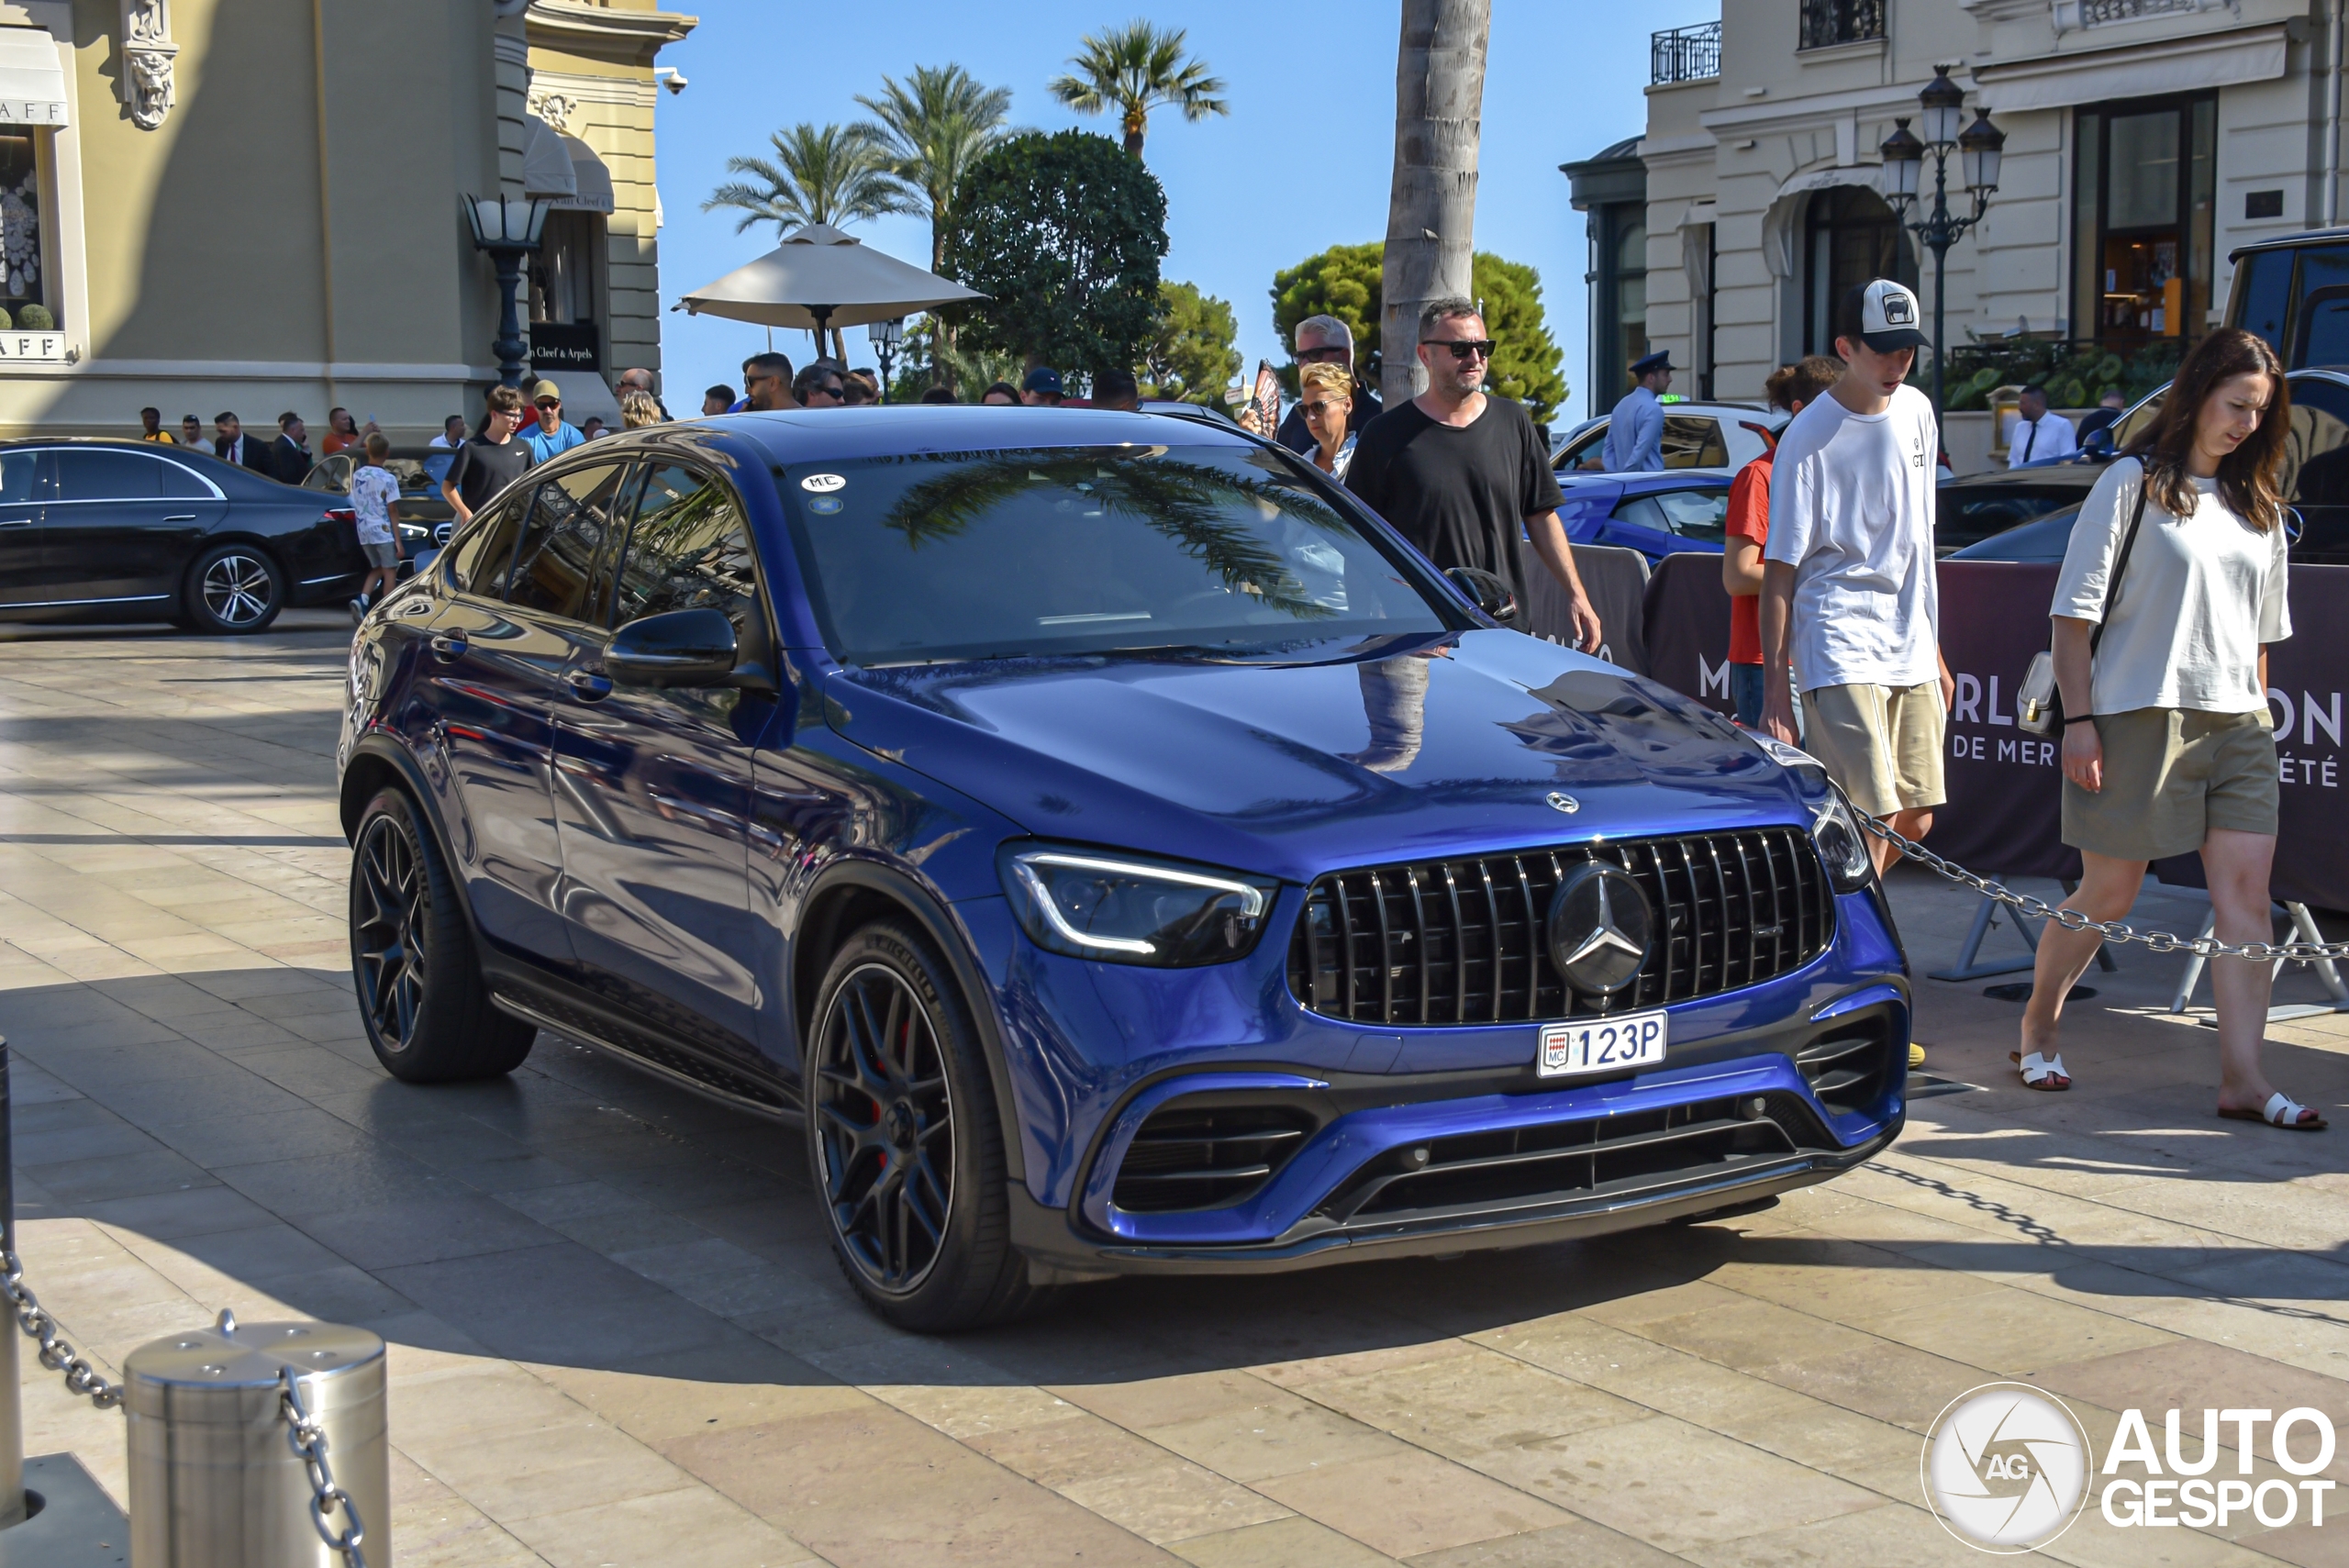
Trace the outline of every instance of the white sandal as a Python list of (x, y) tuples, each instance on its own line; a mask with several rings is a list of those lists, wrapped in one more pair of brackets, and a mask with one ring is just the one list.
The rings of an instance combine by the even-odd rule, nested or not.
[(2071, 1081), (2059, 1052), (2051, 1058), (2035, 1051), (2027, 1054), (2009, 1052), (2010, 1060), (2019, 1063), (2021, 1082), (2027, 1087), (2044, 1092), (2057, 1092), (2070, 1089)]
[[(2285, 1130), (2306, 1131), (2325, 1130), (2328, 1125), (2322, 1117), (2278, 1091), (2271, 1094), (2262, 1111), (2254, 1111), (2247, 1108), (2219, 1108), (2217, 1114), (2223, 1118), (2264, 1122)], [(2311, 1119), (2300, 1119), (2305, 1116)]]

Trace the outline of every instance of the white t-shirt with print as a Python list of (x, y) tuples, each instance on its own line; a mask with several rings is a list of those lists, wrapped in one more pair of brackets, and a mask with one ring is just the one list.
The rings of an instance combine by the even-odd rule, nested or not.
[(2116, 460), (2097, 481), (2072, 530), (2050, 614), (2106, 625), (2093, 662), (2091, 712), (2110, 715), (2153, 706), (2232, 714), (2266, 711), (2268, 702), (2258, 678), (2259, 647), (2291, 636), (2288, 602), (2288, 538), (2281, 524), (2262, 534), (2224, 505), (2213, 481), (2196, 482), (2199, 497), (2190, 517), (2176, 518), (2150, 499), (2108, 617), (2106, 586), (2135, 506), (2143, 473), (2139, 459)]
[(1932, 537), (1937, 430), (1930, 398), (1904, 384), (1881, 415), (1855, 415), (1831, 394), (1814, 398), (1782, 432), (1771, 469), (1769, 529), (1765, 559), (1795, 567), (1790, 649), (1803, 691), (1854, 684), (1908, 688), (1938, 679), (1938, 605)]
[(396, 536), (390, 510), (399, 497), (398, 479), (384, 467), (369, 465), (354, 468), (351, 482), (351, 500), (357, 517), (357, 538), (362, 544), (393, 543)]

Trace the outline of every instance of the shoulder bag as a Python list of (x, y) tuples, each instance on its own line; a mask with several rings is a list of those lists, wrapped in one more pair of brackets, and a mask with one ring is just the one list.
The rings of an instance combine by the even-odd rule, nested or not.
[[(2055, 676), (2052, 650), (2036, 653), (2027, 669), (2017, 696), (2016, 725), (2026, 732), (2044, 738), (2060, 738), (2065, 724), (2061, 690)], [(2143, 519), (2151, 476), (2149, 468), (2141, 467), (2141, 480), (2133, 513), (2107, 585), (2102, 616), (2090, 632), (2091, 679), (2094, 657), (2119, 596), (2122, 579)]]

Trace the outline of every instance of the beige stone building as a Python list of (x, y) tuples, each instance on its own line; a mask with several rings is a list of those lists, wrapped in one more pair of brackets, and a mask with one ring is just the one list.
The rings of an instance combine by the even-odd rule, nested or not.
[[(1635, 146), (1567, 167), (1593, 233), (1593, 387), (1603, 408), (1625, 384), (1621, 367), (1638, 346), (1666, 348), (1687, 372), (1676, 390), (1752, 400), (1772, 366), (1832, 345), (1826, 320), (1841, 286), (1885, 272), (1918, 282), (1928, 312), (1933, 307), (1932, 262), (1898, 226), (1885, 198), (1879, 147), (1941, 64), (2007, 134), (2001, 183), (1980, 225), (1948, 253), (1946, 309), (1951, 346), (2011, 333), (2090, 343), (2125, 359), (2162, 338), (2185, 342), (2211, 325), (2228, 296), (2230, 250), (2252, 239), (2340, 221), (2342, 0), (1725, 0), (1720, 24), (1655, 36), (1644, 130)], [(1954, 155), (1949, 163), (1953, 207), (1968, 211)]]
[(0, 0), (0, 436), (135, 431), (141, 405), (161, 408), (167, 428), (229, 408), (264, 434), (290, 408), (320, 433), (334, 405), (378, 420), (399, 443), (420, 443), (496, 379), (497, 290), (491, 259), (476, 250), (460, 205), (463, 195), (542, 195), (553, 204), (523, 304), (536, 369), (563, 382), (568, 413), (618, 418), (607, 384), (624, 367), (659, 365), (654, 112), (657, 52), (695, 27), (695, 18), (626, 0)]

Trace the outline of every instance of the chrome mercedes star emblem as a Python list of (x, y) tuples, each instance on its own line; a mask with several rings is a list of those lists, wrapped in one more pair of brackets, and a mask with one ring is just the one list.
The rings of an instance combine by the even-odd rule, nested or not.
[(1560, 975), (1578, 992), (1607, 995), (1633, 983), (1647, 957), (1654, 929), (1652, 908), (1636, 881), (1620, 867), (1594, 860), (1575, 869), (1561, 884), (1550, 905), (1546, 932), (1550, 957)]
[(1546, 804), (1554, 809), (1563, 813), (1573, 814), (1579, 811), (1579, 802), (1573, 796), (1558, 792), (1552, 792), (1546, 797)]

